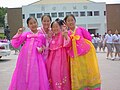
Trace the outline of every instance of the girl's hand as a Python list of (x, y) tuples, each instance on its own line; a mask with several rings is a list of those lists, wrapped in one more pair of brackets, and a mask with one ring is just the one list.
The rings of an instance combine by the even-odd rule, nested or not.
[(48, 33), (48, 37), (51, 38), (53, 34), (52, 31), (49, 31)]
[(37, 47), (38, 52), (40, 53), (45, 52), (43, 51), (47, 48), (43, 45), (42, 47)]
[(68, 35), (68, 31), (66, 30), (64, 31), (63, 32), (63, 36), (67, 36)]
[(43, 49), (42, 47), (37, 47), (38, 52), (41, 53), (42, 53)]
[(64, 24), (62, 27), (62, 31), (65, 32), (63, 31), (67, 31), (67, 26)]
[(21, 27), (23, 28), (19, 28), (17, 33), (20, 34), (22, 34), (25, 29), (25, 27)]
[(66, 30), (62, 32), (62, 34), (67, 40), (68, 36), (68, 31)]
[(65, 24), (62, 26), (62, 35), (65, 36), (68, 34), (67, 27)]

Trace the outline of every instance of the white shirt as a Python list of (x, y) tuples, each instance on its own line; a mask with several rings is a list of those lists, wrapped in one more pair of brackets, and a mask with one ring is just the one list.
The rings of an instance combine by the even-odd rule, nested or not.
[(120, 44), (120, 35), (118, 34), (119, 35), (114, 34), (113, 37), (113, 43), (116, 44)]
[(113, 43), (113, 35), (111, 34), (106, 34), (105, 39), (106, 43)]
[(92, 39), (92, 43), (98, 43), (98, 38), (97, 37), (93, 37)]

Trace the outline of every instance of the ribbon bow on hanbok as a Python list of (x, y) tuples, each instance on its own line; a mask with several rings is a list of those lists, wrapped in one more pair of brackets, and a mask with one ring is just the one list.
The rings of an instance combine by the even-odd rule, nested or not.
[(75, 33), (72, 33), (72, 35), (70, 35), (70, 37), (73, 43), (72, 44), (74, 52), (74, 55), (76, 58), (77, 54), (77, 48), (76, 45), (77, 47), (76, 40), (78, 40), (80, 39), (80, 36), (79, 35), (75, 35)]

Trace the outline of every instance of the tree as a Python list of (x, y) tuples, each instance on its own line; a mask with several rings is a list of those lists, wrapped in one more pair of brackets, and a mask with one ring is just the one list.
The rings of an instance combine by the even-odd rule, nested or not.
[(0, 27), (4, 27), (5, 23), (4, 19), (5, 17), (6, 12), (7, 14), (7, 8), (0, 7)]

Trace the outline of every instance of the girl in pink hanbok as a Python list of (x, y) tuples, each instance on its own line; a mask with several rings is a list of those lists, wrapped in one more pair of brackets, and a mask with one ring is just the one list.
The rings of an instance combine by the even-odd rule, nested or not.
[(45, 45), (45, 39), (44, 35), (39, 32), (39, 30), (37, 30), (38, 26), (37, 20), (33, 17), (31, 17), (27, 19), (27, 24), (31, 31), (27, 32), (23, 32), (23, 28), (18, 29), (18, 30), (17, 34), (13, 37), (11, 43), (13, 47), (18, 48), (22, 43), (23, 45), (19, 54), (18, 59), (15, 70), (13, 74), (13, 75), (9, 89), (10, 90), (49, 90), (49, 85), (46, 71), (45, 64), (43, 58), (42, 54), (41, 56), (43, 46)]
[(48, 77), (50, 85), (51, 90), (71, 90), (70, 83), (69, 67), (68, 58), (66, 51), (66, 48), (69, 47), (70, 39), (67, 34), (67, 30), (66, 30), (63, 32), (61, 32), (61, 25), (59, 21), (54, 21), (51, 25), (51, 29), (53, 33), (52, 39), (50, 43), (49, 49), (50, 49), (48, 58), (46, 62), (47, 69), (48, 75)]
[(47, 59), (49, 51), (48, 46), (49, 48), (50, 39), (51, 41), (52, 32), (50, 28), (50, 25), (52, 20), (50, 16), (48, 15), (43, 15), (41, 18), (42, 26), (39, 28), (41, 33), (44, 34), (44, 35), (46, 39), (46, 48), (45, 46), (43, 55), (45, 60)]

